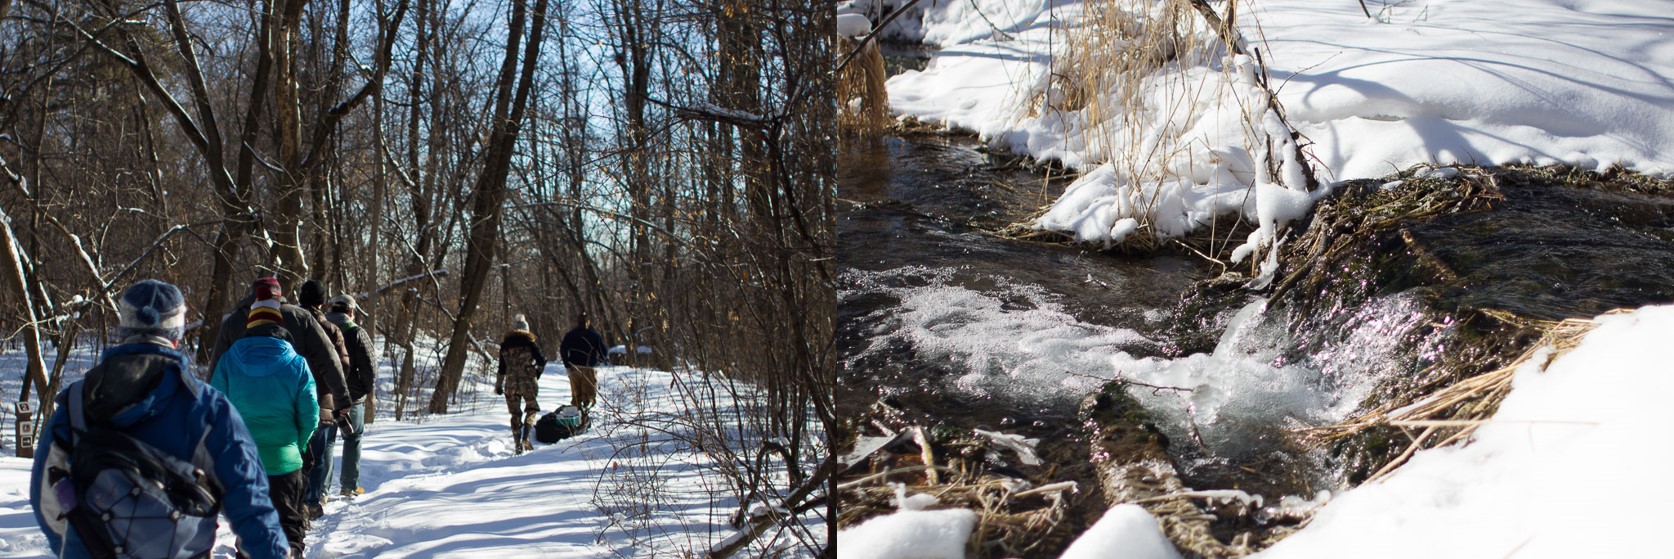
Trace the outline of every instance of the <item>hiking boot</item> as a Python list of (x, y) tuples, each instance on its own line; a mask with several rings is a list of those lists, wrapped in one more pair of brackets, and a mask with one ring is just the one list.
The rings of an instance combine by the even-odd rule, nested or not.
[(526, 451), (532, 451), (534, 448), (530, 440), (528, 439), (524, 439), (521, 441), (522, 447), (519, 452)]
[(324, 513), (322, 504), (308, 504), (306, 507), (309, 520), (314, 520), (320, 518)]
[(351, 498), (361, 495), (365, 493), (365, 488), (356, 486), (352, 489), (346, 488), (339, 493), (344, 497)]

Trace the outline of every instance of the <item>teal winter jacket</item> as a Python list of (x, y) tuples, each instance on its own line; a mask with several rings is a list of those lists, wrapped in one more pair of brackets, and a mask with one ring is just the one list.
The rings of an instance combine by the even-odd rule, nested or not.
[(267, 475), (276, 476), (293, 472), (302, 467), (302, 452), (319, 423), (320, 410), (313, 380), (306, 360), (296, 353), (289, 341), (267, 336), (249, 336), (236, 341), (217, 363), (210, 383), (212, 387), (226, 394), (242, 417), (257, 445), (260, 458)]

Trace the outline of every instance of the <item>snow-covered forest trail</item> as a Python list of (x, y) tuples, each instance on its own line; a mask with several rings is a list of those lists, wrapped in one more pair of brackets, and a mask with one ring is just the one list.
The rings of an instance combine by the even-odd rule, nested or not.
[[(714, 464), (680, 441), (672, 373), (607, 366), (600, 371), (601, 392), (593, 430), (518, 456), (511, 446), (506, 408), (488, 385), (479, 385), (474, 397), (465, 395), (455, 414), (394, 422), (391, 406), (383, 404), (363, 443), (361, 483), (367, 493), (354, 499), (332, 498), (308, 535), (308, 557), (312, 559), (369, 557), (550, 558), (663, 557), (704, 549), (733, 532), (726, 522), (737, 502), (710, 469)], [(15, 457), (8, 447), (0, 459), (0, 559), (49, 557), (44, 537), (36, 526), (28, 500), (29, 459)], [(568, 403), (569, 388), (562, 366), (554, 362), (540, 380), (540, 403), (544, 412)], [(233, 534), (223, 525), (215, 557), (232, 557)], [(15, 400), (16, 380), (0, 386), (5, 401)], [(0, 354), (0, 367), (22, 358), (15, 352)], [(333, 496), (339, 470), (333, 469)]]

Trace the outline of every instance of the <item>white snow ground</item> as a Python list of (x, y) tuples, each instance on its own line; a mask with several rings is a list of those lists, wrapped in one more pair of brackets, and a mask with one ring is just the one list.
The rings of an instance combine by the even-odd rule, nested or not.
[[(737, 501), (711, 468), (716, 464), (669, 435), (682, 430), (672, 411), (679, 408), (669, 372), (603, 367), (596, 427), (582, 435), (520, 455), (513, 453), (504, 401), (482, 383), (447, 415), (397, 422), (387, 398), (363, 443), (361, 483), (368, 493), (352, 500), (328, 501), (308, 540), (308, 558), (584, 558), (677, 556), (693, 549), (698, 554), (734, 532), (726, 523)], [(27, 493), (30, 459), (16, 458), (11, 437), (13, 416), (6, 412), (0, 462), (0, 559), (49, 557), (45, 541), (33, 519)], [(568, 383), (561, 364), (551, 364), (541, 379), (540, 404), (545, 411), (569, 402)], [(0, 401), (15, 402), (22, 365), (22, 351), (0, 352)], [(232, 557), (233, 535), (223, 524), (215, 557)], [(804, 528), (817, 536), (826, 533), (822, 518), (805, 517)], [(391, 378), (387, 360), (379, 381), (387, 394)], [(76, 354), (85, 363), (89, 354)]]
[[(1242, 3), (1240, 27), (1252, 46), (1260, 48), (1291, 123), (1312, 142), (1311, 151), (1328, 182), (1374, 177), (1420, 164), (1565, 163), (1599, 171), (1615, 164), (1659, 177), (1674, 174), (1674, 23), (1662, 3), (1594, 0), (1450, 0), (1365, 2), (1376, 17), (1368, 20), (1353, 1), (1256, 0)], [(1309, 526), (1259, 557), (1646, 557), (1667, 555), (1659, 529), (1674, 520), (1666, 504), (1674, 492), (1659, 473), (1674, 456), (1667, 434), (1674, 426), (1663, 396), (1672, 391), (1674, 307), (1662, 306), (1610, 317), (1575, 350), (1543, 369), (1521, 369), (1499, 414), (1465, 446), (1423, 451), (1385, 480), (1334, 495)], [(1255, 220), (1271, 187), (1261, 189), (1250, 170), (1260, 168), (1237, 123), (1237, 88), (1214, 85), (1227, 61), (1210, 61), (1183, 80), (1149, 80), (1152, 119), (1136, 135), (1154, 139), (1164, 127), (1185, 132), (1167, 178), (1127, 176), (1105, 162), (1121, 159), (1121, 147), (1080, 132), (1100, 124), (1082, 113), (1032, 109), (1047, 88), (1053, 52), (1063, 48), (1064, 34), (1053, 24), (1071, 20), (1083, 8), (1078, 0), (975, 1), (928, 4), (922, 18), (885, 28), (885, 36), (922, 39), (942, 47), (926, 69), (890, 79), (891, 104), (895, 112), (977, 133), (991, 143), (1039, 158), (1060, 160), (1086, 173), (1038, 224), (1092, 242), (1121, 241), (1147, 207), (1167, 209), (1155, 225), (1164, 236), (1189, 231), (1208, 215), (1239, 212)], [(969, 519), (949, 519), (946, 526), (926, 525), (922, 501), (900, 515), (877, 518), (839, 534), (839, 545), (863, 536), (867, 549), (950, 549), (924, 538), (958, 535)], [(1065, 557), (1174, 557), (1172, 549), (1157, 549), (1152, 525), (1128, 511), (1114, 511), (1085, 534)], [(1201, 372), (1226, 366), (1217, 354), (1156, 363), (1112, 356), (1116, 371), (1159, 382), (1202, 383)], [(1254, 405), (1222, 390), (1226, 410)], [(1313, 408), (1326, 416), (1337, 412), (1334, 399)], [(857, 0), (850, 5), (862, 11), (880, 0)]]
[[(1566, 163), (1599, 171), (1616, 165), (1658, 176), (1674, 173), (1674, 22), (1660, 3), (1571, 0), (1445, 0), (1366, 3), (1378, 13), (1369, 20), (1354, 1), (1263, 0), (1239, 2), (1240, 26), (1249, 47), (1260, 50), (1289, 120), (1307, 141), (1326, 182), (1381, 176), (1419, 164)], [(1084, 10), (1079, 0), (935, 3), (915, 27), (897, 22), (886, 34), (904, 37), (915, 33), (941, 48), (924, 71), (909, 71), (888, 81), (892, 108), (898, 113), (974, 132), (993, 143), (1041, 159), (1057, 159), (1086, 173), (1037, 224), (1089, 242), (1120, 242), (1145, 221), (1162, 237), (1178, 237), (1207, 224), (1210, 216), (1241, 212), (1251, 220), (1268, 218), (1254, 199), (1289, 194), (1280, 189), (1260, 191), (1264, 148), (1246, 121), (1264, 108), (1248, 88), (1248, 61), (1209, 57), (1182, 74), (1147, 78), (1141, 117), (1133, 121), (1041, 106), (1049, 90), (1054, 57), (1067, 47), (1064, 26)], [(1280, 222), (1309, 200), (1264, 200)], [(1142, 172), (1118, 162), (1152, 160)], [(880, 0), (859, 0), (860, 8)]]

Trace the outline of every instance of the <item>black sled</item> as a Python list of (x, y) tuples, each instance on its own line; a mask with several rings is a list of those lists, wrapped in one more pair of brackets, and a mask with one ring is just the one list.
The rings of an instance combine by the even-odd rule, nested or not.
[(570, 405), (566, 405), (553, 412), (541, 416), (535, 424), (534, 440), (543, 444), (552, 444), (579, 434), (586, 430), (590, 422), (586, 421), (580, 409)]

